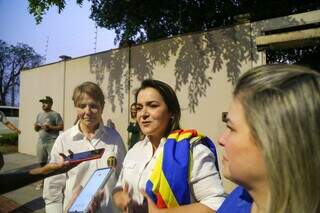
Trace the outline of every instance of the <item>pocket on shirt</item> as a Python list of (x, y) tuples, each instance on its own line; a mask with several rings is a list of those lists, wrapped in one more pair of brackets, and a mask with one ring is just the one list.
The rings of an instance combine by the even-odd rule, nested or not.
[(133, 161), (127, 161), (123, 163), (123, 169), (124, 177), (127, 179), (133, 179), (139, 177), (139, 175), (141, 172), (143, 165), (141, 162)]
[(133, 169), (137, 166), (137, 162), (131, 161), (125, 161), (127, 162), (123, 162), (123, 168), (128, 169)]

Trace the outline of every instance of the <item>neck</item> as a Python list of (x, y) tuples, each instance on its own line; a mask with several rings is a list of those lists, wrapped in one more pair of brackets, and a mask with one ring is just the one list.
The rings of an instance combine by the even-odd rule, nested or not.
[(253, 188), (250, 190), (248, 190), (249, 193), (253, 200), (253, 204), (252, 206), (251, 213), (263, 213), (267, 212), (267, 208), (269, 191), (267, 184), (260, 184), (260, 186)]
[(81, 132), (89, 139), (90, 139), (94, 136), (95, 132), (99, 125), (98, 123), (97, 125), (92, 127), (82, 124), (82, 122), (80, 122), (79, 127)]
[(151, 135), (153, 136), (148, 136), (149, 139), (152, 145), (154, 150), (156, 150), (158, 147), (160, 143), (160, 141), (162, 137), (161, 136), (157, 136)]

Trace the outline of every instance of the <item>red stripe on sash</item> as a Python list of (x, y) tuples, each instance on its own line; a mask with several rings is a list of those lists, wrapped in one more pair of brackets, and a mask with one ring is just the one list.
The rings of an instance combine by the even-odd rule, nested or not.
[(164, 200), (163, 199), (160, 193), (157, 193), (156, 197), (157, 195), (157, 203), (156, 204), (158, 208), (167, 208), (167, 207)]

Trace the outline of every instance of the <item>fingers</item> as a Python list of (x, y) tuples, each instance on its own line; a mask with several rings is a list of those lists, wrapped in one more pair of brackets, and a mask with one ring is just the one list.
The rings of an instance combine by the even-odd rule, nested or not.
[(145, 191), (146, 190), (140, 189), (141, 194), (145, 197), (143, 198), (146, 198), (148, 202), (149, 204), (149, 202), (153, 203), (153, 201)]
[(80, 193), (83, 187), (80, 185), (79, 186), (75, 188), (72, 192), (72, 193), (71, 197), (66, 206), (66, 210), (70, 208), (72, 204), (78, 196)]
[(157, 208), (155, 204), (148, 194), (147, 194), (145, 190), (141, 189), (140, 190), (141, 194), (143, 195), (147, 202), (148, 206), (148, 212), (150, 213), (157, 212)]
[(128, 193), (129, 190), (129, 186), (127, 182), (125, 182), (123, 190), (124, 192)]
[(72, 157), (74, 153), (69, 149), (68, 148), (68, 152), (71, 158), (72, 158)]
[(63, 153), (59, 153), (59, 154), (63, 159), (64, 160), (68, 157)]
[(95, 212), (99, 209), (101, 201), (105, 198), (104, 197), (105, 194), (103, 189), (102, 189), (98, 191), (93, 198), (90, 204), (89, 211), (91, 213)]

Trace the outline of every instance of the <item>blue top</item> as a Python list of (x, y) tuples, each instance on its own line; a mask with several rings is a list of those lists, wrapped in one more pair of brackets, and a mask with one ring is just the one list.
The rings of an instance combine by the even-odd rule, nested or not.
[(240, 186), (235, 189), (232, 192), (226, 199), (218, 210), (217, 213), (250, 213), (253, 200), (252, 199), (250, 195), (243, 187)]

